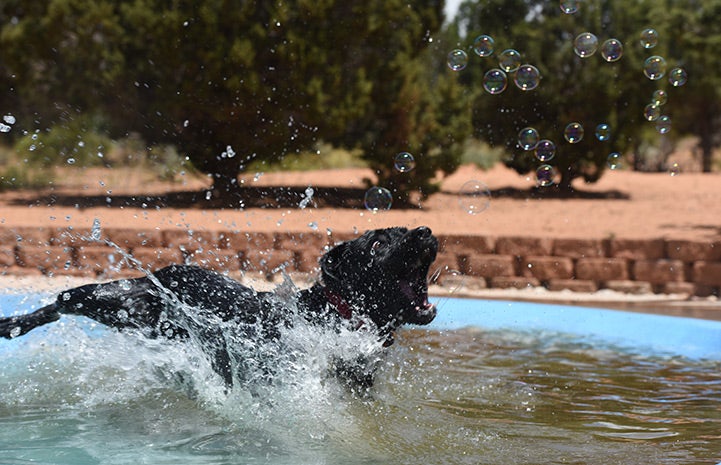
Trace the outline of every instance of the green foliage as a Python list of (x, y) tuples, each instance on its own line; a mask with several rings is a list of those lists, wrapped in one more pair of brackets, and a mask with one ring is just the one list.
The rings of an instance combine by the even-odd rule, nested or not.
[(59, 124), (43, 132), (37, 131), (21, 137), (15, 144), (14, 148), (18, 155), (29, 163), (31, 167), (49, 168), (63, 164), (75, 165), (83, 167), (105, 165), (104, 155), (113, 143), (105, 134), (97, 123), (86, 117), (78, 117), (67, 122)]
[(319, 144), (317, 150), (300, 153), (292, 157), (287, 157), (275, 163), (269, 163), (263, 160), (251, 162), (248, 166), (248, 171), (255, 172), (290, 171), (300, 171), (330, 169), (351, 168), (364, 168), (369, 165), (363, 160), (361, 150), (355, 150), (351, 151), (332, 147), (328, 144)]
[[(255, 159), (271, 163), (312, 149), (321, 139), (339, 147), (363, 149), (363, 155), (384, 180), (402, 190), (418, 188), (430, 191), (427, 180), (439, 169), (453, 171), (460, 155), (455, 140), (464, 140), (468, 125), (456, 103), (444, 100), (456, 92), (453, 82), (426, 65), (428, 37), (441, 28), (443, 2), (432, 0), (415, 1), (411, 6), (400, 0), (289, 0), (234, 2), (211, 0), (195, 2), (84, 0), (9, 0), (0, 7), (0, 49), (10, 51), (0, 59), (5, 78), (14, 82), (13, 102), (22, 102), (23, 114), (19, 116), (25, 127), (52, 126), (76, 113), (104, 114), (113, 139), (136, 131), (150, 146), (172, 144), (200, 170), (213, 175), (219, 192), (234, 188), (237, 174)], [(414, 174), (394, 182), (391, 159), (396, 151), (413, 149), (424, 162)]]

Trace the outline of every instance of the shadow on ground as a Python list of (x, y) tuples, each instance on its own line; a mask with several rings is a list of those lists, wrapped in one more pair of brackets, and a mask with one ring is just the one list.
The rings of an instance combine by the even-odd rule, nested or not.
[[(208, 190), (172, 192), (163, 194), (143, 195), (125, 195), (111, 194), (105, 195), (62, 192), (51, 192), (29, 197), (25, 196), (15, 198), (9, 202), (14, 205), (56, 206), (60, 207), (91, 208), (95, 207), (155, 209), (160, 208), (238, 209), (245, 208), (342, 208), (355, 209), (364, 208), (365, 188), (331, 187), (318, 187), (313, 189), (312, 197), (308, 198), (307, 188), (295, 186), (283, 187), (243, 187), (238, 191), (221, 197)], [(631, 196), (619, 191), (593, 192), (575, 190), (567, 192), (554, 188), (534, 188), (528, 189), (502, 188), (491, 191), (491, 198), (504, 198), (519, 199), (538, 198), (620, 200), (628, 200)], [(400, 205), (396, 202), (393, 208), (418, 208), (411, 205)], [(442, 191), (445, 195), (459, 195), (458, 192)]]

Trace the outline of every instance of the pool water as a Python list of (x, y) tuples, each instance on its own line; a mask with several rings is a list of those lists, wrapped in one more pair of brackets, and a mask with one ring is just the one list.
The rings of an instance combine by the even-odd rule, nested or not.
[[(176, 464), (465, 464), (715, 464), (721, 461), (721, 356), (716, 356), (721, 323), (681, 319), (661, 320), (683, 333), (686, 324), (699, 324), (697, 344), (680, 344), (665, 333), (658, 335), (671, 343), (666, 348), (646, 336), (636, 346), (630, 338), (615, 338), (612, 329), (598, 329), (597, 319), (627, 318), (626, 313), (564, 307), (444, 299), (439, 302), (440, 317), (433, 328), (401, 331), (369, 397), (354, 395), (325, 376), (324, 354), (344, 342), (300, 328), (294, 338), (308, 350), (307, 358), (295, 358), (281, 380), (252, 395), (239, 387), (228, 393), (193, 348), (150, 341), (96, 327), (88, 320), (69, 317), (15, 340), (0, 342), (0, 463), (85, 464), (169, 463)], [(42, 296), (26, 298), (0, 295), (0, 308), (33, 307)], [(648, 315), (635, 315), (636, 332), (645, 333), (664, 326)], [(538, 321), (552, 318), (558, 311), (566, 313), (573, 331), (564, 331), (562, 317), (552, 325)], [(571, 314), (593, 326), (586, 329), (571, 323)]]

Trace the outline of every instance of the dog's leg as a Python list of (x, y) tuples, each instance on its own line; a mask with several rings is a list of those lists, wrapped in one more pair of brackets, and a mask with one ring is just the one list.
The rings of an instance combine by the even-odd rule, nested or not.
[(57, 320), (61, 317), (55, 304), (51, 304), (28, 314), (4, 318), (0, 318), (0, 337), (11, 339), (19, 336), (25, 334), (35, 328)]

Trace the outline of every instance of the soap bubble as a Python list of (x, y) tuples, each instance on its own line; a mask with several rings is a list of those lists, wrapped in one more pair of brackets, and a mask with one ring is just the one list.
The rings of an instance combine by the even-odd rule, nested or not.
[(555, 156), (556, 148), (555, 144), (549, 140), (545, 139), (538, 142), (535, 149), (535, 154), (536, 158), (540, 161), (545, 162), (549, 161)]
[(506, 49), (500, 53), (498, 58), (501, 69), (508, 73), (516, 71), (519, 67), (521, 63), (521, 56), (519, 52), (514, 49)]
[(612, 170), (620, 169), (622, 166), (622, 158), (619, 152), (613, 152), (608, 155), (607, 160), (607, 166)]
[(494, 51), (494, 40), (491, 36), (485, 35), (480, 35), (474, 40), (473, 49), (476, 54), (481, 57), (486, 57), (492, 55)]
[(657, 106), (661, 106), (667, 103), (668, 97), (667, 93), (663, 90), (655, 90), (652, 96), (652, 104)]
[(602, 123), (596, 126), (595, 135), (598, 141), (608, 141), (611, 137), (611, 130), (609, 125), (605, 123)]
[(540, 186), (545, 187), (552, 185), (554, 183), (554, 179), (556, 175), (555, 169), (551, 165), (545, 164), (538, 167), (536, 171), (537, 184)]
[(574, 144), (579, 142), (583, 139), (584, 133), (584, 128), (580, 123), (576, 122), (572, 122), (567, 125), (564, 130), (564, 138), (570, 143)]
[(680, 174), (682, 172), (678, 163), (673, 163), (669, 168), (668, 173), (669, 171), (670, 176), (676, 176)]
[(667, 65), (666, 61), (663, 57), (659, 56), (651, 56), (645, 60), (644, 64), (643, 71), (647, 78), (651, 80), (658, 80), (662, 78), (666, 73)]
[(682, 86), (686, 83), (688, 78), (687, 73), (684, 68), (679, 67), (675, 67), (677, 68), (672, 69), (669, 75), (669, 81), (673, 87), (677, 87)]
[(601, 55), (605, 61), (610, 62), (614, 62), (620, 59), (623, 53), (623, 46), (621, 42), (617, 39), (612, 38), (604, 41), (601, 47)]
[(454, 71), (458, 71), (462, 70), (467, 66), (468, 62), (468, 56), (466, 52), (460, 49), (457, 49), (450, 51), (447, 57), (447, 63), (449, 68)]
[(582, 58), (586, 58), (591, 56), (597, 51), (598, 45), (598, 41), (597, 37), (593, 34), (589, 32), (585, 32), (580, 34), (575, 38), (574, 43), (574, 50), (577, 55)]
[(647, 28), (641, 32), (640, 37), (640, 42), (643, 47), (647, 49), (650, 49), (656, 46), (658, 42), (658, 33), (655, 29)]
[(644, 116), (647, 121), (654, 121), (658, 120), (661, 115), (661, 110), (659, 106), (654, 104), (655, 103), (650, 103), (645, 106), (644, 111)]
[(408, 152), (401, 152), (396, 154), (394, 158), (394, 166), (396, 170), (402, 173), (409, 172), (415, 168), (416, 163), (414, 158), (412, 154)]
[(391, 208), (392, 202), (392, 193), (387, 189), (382, 187), (374, 186), (369, 189), (365, 194), (364, 202), (366, 209), (371, 211), (388, 210)]
[(519, 89), (527, 91), (537, 88), (540, 83), (540, 72), (535, 66), (528, 64), (524, 64), (517, 69), (514, 79), (514, 82)]
[(580, 5), (580, 0), (560, 0), (560, 8), (563, 13), (568, 14), (572, 14), (576, 13), (579, 9)]
[(663, 134), (667, 134), (671, 129), (672, 124), (671, 123), (671, 117), (664, 115), (660, 116), (656, 122), (656, 129), (658, 133)]
[(520, 130), (518, 136), (518, 141), (519, 145), (522, 149), (527, 151), (532, 150), (536, 147), (539, 141), (539, 133), (535, 128), (527, 127)]
[(506, 73), (499, 69), (494, 68), (486, 72), (483, 79), (483, 86), (486, 91), (491, 94), (500, 94), (506, 89), (507, 85), (507, 78)]
[(489, 189), (486, 184), (481, 181), (475, 180), (470, 180), (463, 184), (459, 191), (459, 204), (464, 211), (470, 214), (477, 214), (482, 212), (488, 208), (490, 204), (491, 194)]

